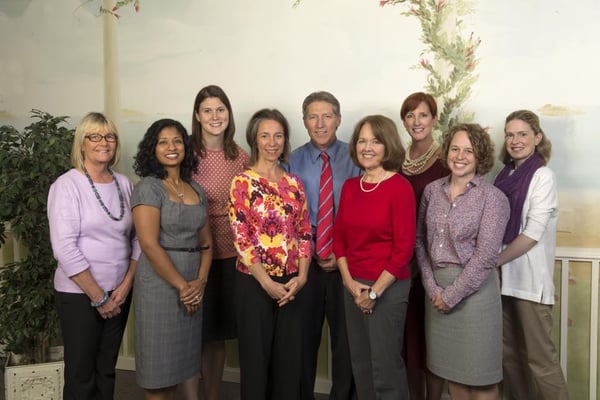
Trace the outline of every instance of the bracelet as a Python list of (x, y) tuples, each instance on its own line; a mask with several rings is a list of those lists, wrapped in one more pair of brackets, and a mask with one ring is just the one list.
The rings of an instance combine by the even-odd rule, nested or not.
[(102, 299), (97, 302), (96, 302), (91, 301), (90, 303), (91, 307), (96, 308), (103, 306), (108, 300), (109, 298), (109, 294), (106, 290), (105, 292), (104, 290)]

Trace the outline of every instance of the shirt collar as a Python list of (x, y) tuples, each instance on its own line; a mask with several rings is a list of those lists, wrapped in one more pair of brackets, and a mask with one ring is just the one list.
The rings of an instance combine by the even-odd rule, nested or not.
[[(479, 186), (485, 180), (484, 176), (477, 174), (468, 182), (467, 187), (475, 186)], [(450, 184), (451, 174), (443, 178), (443, 185), (448, 185)]]
[[(315, 163), (319, 159), (322, 152), (322, 150), (321, 150), (314, 145), (311, 140), (311, 142), (309, 142), (309, 152), (311, 160), (315, 161)], [(336, 136), (334, 141), (325, 151), (329, 157), (331, 159), (335, 159), (336, 149), (338, 140)]]

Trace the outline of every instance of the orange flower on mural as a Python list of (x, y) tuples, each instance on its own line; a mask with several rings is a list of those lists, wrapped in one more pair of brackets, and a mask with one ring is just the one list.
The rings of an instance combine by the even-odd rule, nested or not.
[(136, 13), (137, 12), (138, 12), (140, 8), (140, 0), (119, 0), (111, 10), (107, 9), (102, 6), (100, 6), (100, 13), (103, 14), (109, 14), (117, 18), (117, 20), (121, 16), (115, 12), (128, 5), (132, 5)]

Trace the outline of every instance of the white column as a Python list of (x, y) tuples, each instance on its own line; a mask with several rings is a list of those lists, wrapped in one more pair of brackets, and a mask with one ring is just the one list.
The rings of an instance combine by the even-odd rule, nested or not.
[[(117, 18), (109, 13), (102, 14), (103, 22), (103, 44), (104, 66), (104, 112), (120, 129), (121, 105), (120, 78), (119, 69), (118, 38), (118, 31)], [(103, 8), (110, 10), (115, 6), (116, 0), (103, 0)]]

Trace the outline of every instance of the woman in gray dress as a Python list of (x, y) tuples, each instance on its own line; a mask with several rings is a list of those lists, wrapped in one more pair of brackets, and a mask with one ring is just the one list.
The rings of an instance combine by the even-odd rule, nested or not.
[(202, 328), (202, 300), (212, 257), (212, 239), (207, 221), (206, 196), (202, 188), (191, 180), (191, 174), (197, 167), (197, 160), (193, 153), (186, 130), (179, 122), (163, 118), (151, 125), (139, 145), (134, 166), (136, 174), (143, 178), (135, 187), (132, 197), (133, 218), (142, 251), (135, 277), (134, 294), (136, 370), (137, 382), (145, 390), (145, 399), (174, 399), (176, 385), (197, 374), (200, 369), (201, 336)]

